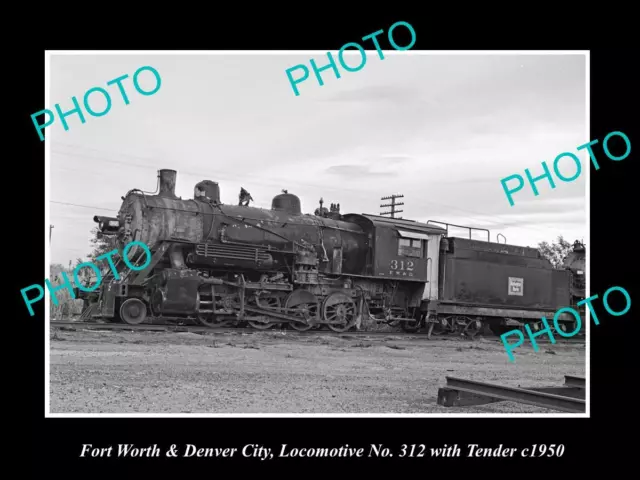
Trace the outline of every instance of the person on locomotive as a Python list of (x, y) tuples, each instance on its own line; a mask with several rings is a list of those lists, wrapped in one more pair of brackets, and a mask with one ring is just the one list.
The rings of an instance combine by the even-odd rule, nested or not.
[(245, 189), (241, 187), (241, 190), (239, 196), (239, 206), (248, 206), (250, 202), (250, 201), (254, 201), (249, 192), (245, 190)]

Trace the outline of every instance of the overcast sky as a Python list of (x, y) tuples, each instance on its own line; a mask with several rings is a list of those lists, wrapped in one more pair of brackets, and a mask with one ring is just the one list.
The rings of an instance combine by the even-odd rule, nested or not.
[[(83, 125), (77, 115), (68, 116), (69, 130), (65, 132), (59, 119), (45, 131), (51, 144), (50, 223), (54, 225), (51, 247), (51, 262), (65, 264), (90, 252), (89, 235), (95, 214), (115, 216), (127, 191), (133, 188), (154, 192), (158, 168), (178, 170), (176, 195), (192, 199), (194, 184), (204, 179), (220, 182), (222, 202), (237, 204), (240, 187), (247, 189), (259, 207), (270, 208), (272, 197), (285, 189), (300, 196), (304, 213), (313, 213), (321, 196), (327, 205), (340, 202), (342, 213), (380, 213), (381, 196), (404, 193), (402, 217), (419, 221), (434, 220), (491, 229), (491, 241), (501, 232), (510, 244), (536, 246), (538, 242), (562, 235), (568, 240), (587, 239), (585, 215), (586, 156), (580, 152), (584, 173), (573, 183), (559, 182), (554, 190), (544, 181), (538, 182), (540, 195), (535, 198), (529, 186), (514, 195), (515, 206), (510, 207), (499, 180), (529, 167), (534, 175), (542, 174), (542, 160), (551, 166), (556, 155), (586, 143), (585, 58), (583, 54), (565, 55), (394, 55), (389, 52), (382, 61), (375, 51), (369, 51), (365, 68), (337, 79), (330, 70), (322, 72), (325, 83), (321, 88), (313, 76), (298, 85), (301, 95), (295, 97), (284, 70), (315, 58), (319, 66), (326, 64), (321, 54), (263, 55), (51, 55), (50, 110), (59, 102), (63, 112), (72, 108), (72, 95), (81, 102), (86, 90), (100, 85), (111, 92), (112, 110), (104, 117), (87, 117)], [(162, 77), (162, 88), (151, 97), (137, 94), (130, 78), (123, 82), (131, 104), (125, 106), (116, 86), (107, 87), (106, 82), (146, 65), (156, 68)], [(152, 75), (147, 71), (139, 77), (145, 90), (154, 86)], [(99, 112), (104, 106), (99, 94), (93, 94), (90, 103)], [(569, 161), (559, 168), (568, 177), (576, 171)], [(453, 229), (452, 234), (465, 237), (466, 232)]]

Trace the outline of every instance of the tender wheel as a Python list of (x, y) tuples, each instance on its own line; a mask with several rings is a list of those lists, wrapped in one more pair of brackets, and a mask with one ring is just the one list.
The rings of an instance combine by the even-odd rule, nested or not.
[(494, 324), (490, 325), (490, 329), (495, 336), (500, 336), (512, 330), (517, 329), (517, 328), (510, 326)]
[(325, 299), (322, 308), (322, 315), (324, 320), (328, 322), (328, 327), (335, 332), (341, 333), (350, 329), (354, 324), (356, 316), (356, 304), (352, 298), (341, 292), (334, 292)]
[(440, 318), (439, 322), (433, 323), (429, 323), (427, 334), (427, 338), (430, 339), (434, 336), (442, 335), (442, 334), (446, 333), (448, 326), (446, 319)]
[[(296, 290), (289, 295), (285, 303), (285, 309), (294, 309), (294, 312), (289, 312), (290, 315), (293, 315), (301, 318), (308, 322), (316, 317), (317, 313), (317, 299), (313, 294), (305, 290)], [(288, 325), (292, 328), (298, 331), (307, 331), (313, 328), (315, 326), (292, 321)]]
[[(259, 295), (253, 298), (256, 305), (260, 308), (266, 309), (267, 310), (280, 311), (281, 307), (281, 302), (280, 298), (276, 296), (263, 295)], [(250, 326), (256, 329), (261, 330), (266, 330), (271, 328), (276, 323), (272, 322), (263, 322), (252, 320), (248, 321)]]
[(121, 319), (126, 323), (132, 325), (138, 325), (143, 323), (147, 316), (147, 307), (144, 302), (136, 298), (131, 298), (123, 302), (119, 311)]
[(468, 319), (467, 323), (464, 329), (463, 333), (470, 338), (475, 338), (479, 334), (483, 327), (481, 320), (477, 319)]

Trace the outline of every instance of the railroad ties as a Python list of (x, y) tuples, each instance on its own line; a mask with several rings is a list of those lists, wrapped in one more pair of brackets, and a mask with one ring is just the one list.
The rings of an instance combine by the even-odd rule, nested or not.
[(50, 321), (50, 328), (70, 331), (81, 330), (132, 332), (146, 331), (176, 333), (194, 333), (209, 334), (232, 333), (252, 334), (267, 333), (275, 333), (299, 336), (328, 335), (345, 338), (352, 337), (364, 337), (387, 336), (407, 338), (426, 338), (426, 335), (409, 333), (400, 331), (351, 331), (339, 333), (328, 330), (317, 330), (305, 331), (273, 329), (267, 330), (258, 330), (253, 328), (239, 327), (211, 327), (194, 325), (162, 324), (146, 324), (132, 325), (124, 323), (89, 322), (77, 321)]
[[(259, 330), (252, 328), (232, 325), (228, 326), (216, 326), (212, 327), (199, 325), (159, 322), (154, 321), (136, 325), (98, 321), (94, 319), (90, 321), (82, 317), (77, 321), (59, 321), (50, 320), (50, 328), (100, 330), (109, 330), (126, 332), (137, 331), (212, 333), (235, 332), (285, 332), (279, 328), (265, 330)], [(405, 338), (421, 338), (428, 339), (428, 331), (412, 332), (405, 332), (401, 330), (349, 330), (340, 334), (363, 336), (370, 335), (374, 336), (385, 335), (401, 336)], [(302, 332), (295, 330), (286, 330), (287, 334), (324, 335), (335, 335), (336, 333), (329, 330), (311, 330)], [(450, 335), (440, 335), (431, 338), (435, 339), (439, 338), (451, 340), (459, 340), (463, 338), (471, 342), (477, 341), (477, 337), (473, 338)], [(584, 342), (584, 338), (562, 338), (561, 344), (579, 344)], [(548, 339), (538, 339), (537, 344), (542, 345), (552, 345)], [(498, 337), (492, 334), (489, 338)]]
[(504, 386), (488, 383), (451, 377), (445, 377), (448, 385), (439, 389), (437, 404), (446, 407), (460, 407), (475, 406), (504, 401), (509, 401), (537, 406), (572, 413), (585, 413), (585, 378), (566, 375), (564, 385), (532, 388), (528, 389)]

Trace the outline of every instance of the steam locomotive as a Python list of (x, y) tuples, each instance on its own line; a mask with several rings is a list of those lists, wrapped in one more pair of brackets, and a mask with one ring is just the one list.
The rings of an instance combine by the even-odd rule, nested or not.
[[(541, 319), (570, 304), (570, 272), (556, 269), (533, 248), (447, 236), (450, 225), (430, 221), (426, 223), (364, 214), (340, 214), (338, 209), (319, 208), (314, 215), (302, 213), (299, 197), (285, 191), (273, 198), (271, 209), (250, 207), (248, 191), (237, 205), (222, 204), (218, 183), (207, 180), (196, 183), (193, 198), (184, 200), (175, 196), (176, 170), (159, 170), (157, 193), (150, 194), (134, 188), (125, 195), (117, 218), (94, 217), (102, 235), (114, 235), (120, 248), (133, 241), (145, 242), (153, 255), (143, 271), (129, 270), (122, 261), (116, 264), (119, 279), (106, 270), (100, 288), (95, 293), (75, 292), (88, 305), (82, 317), (141, 324), (152, 319), (202, 324), (206, 326), (247, 325), (261, 330), (284, 324), (300, 332), (325, 326), (337, 333), (381, 322), (414, 332), (427, 327), (429, 335), (455, 331), (472, 336), (487, 326), (497, 333), (530, 323), (537, 330)], [(130, 262), (139, 261), (146, 253), (136, 246), (127, 253)], [(559, 319), (565, 330), (574, 318), (565, 314)]]

